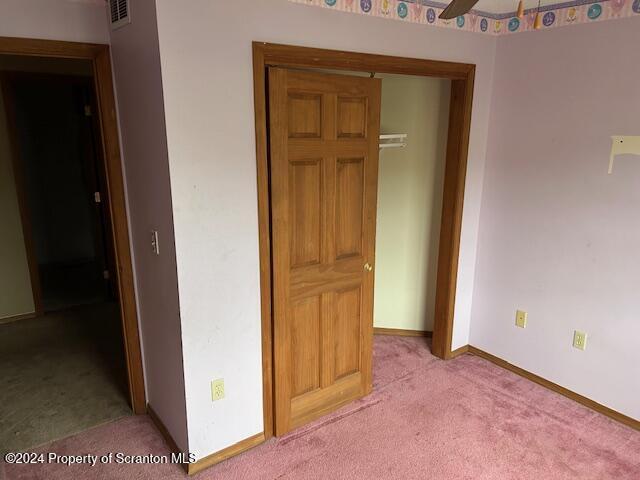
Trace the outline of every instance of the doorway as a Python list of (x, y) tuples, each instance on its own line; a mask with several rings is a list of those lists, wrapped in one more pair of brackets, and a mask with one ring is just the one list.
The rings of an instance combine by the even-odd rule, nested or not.
[(0, 145), (2, 152), (4, 218), (11, 220), (3, 224), (2, 269), (11, 272), (11, 287), (0, 311), (0, 340), (2, 347), (2, 368), (17, 373), (3, 376), (7, 397), (2, 409), (13, 409), (3, 416), (3, 430), (14, 436), (2, 446), (28, 448), (128, 414), (146, 413), (145, 399), (122, 176), (108, 46), (0, 37), (0, 75), (2, 94)]
[[(269, 144), (270, 137), (267, 99), (271, 102), (277, 85), (273, 85), (269, 68), (302, 68), (373, 72), (446, 78), (451, 80), (451, 95), (448, 129), (438, 261), (432, 353), (442, 359), (452, 358), (456, 353), (451, 350), (453, 316), (464, 190), (475, 66), (471, 65), (304, 48), (255, 42), (254, 47), (254, 92), (256, 119), (256, 135), (258, 187), (263, 347), (263, 393), (265, 436), (282, 433), (288, 429), (280, 429), (278, 415), (282, 416), (282, 406), (278, 397), (283, 380), (280, 376), (282, 371), (278, 366), (278, 339), (282, 343), (283, 334), (278, 331), (278, 325), (287, 314), (282, 308), (282, 282), (278, 282), (278, 274), (285, 266), (276, 263), (275, 251), (280, 248), (274, 235), (277, 228), (273, 215), (279, 207), (273, 198), (274, 176), (280, 174), (273, 170), (274, 153), (273, 136)], [(372, 334), (372, 323), (368, 317), (365, 335)], [(367, 261), (361, 268), (373, 267)], [(365, 336), (362, 342), (370, 341)], [(310, 125), (305, 119), (302, 124)], [(346, 118), (353, 118), (351, 113)]]
[[(35, 312), (40, 314), (82, 305), (117, 300), (117, 288), (113, 280), (114, 262), (110, 217), (107, 208), (105, 173), (99, 154), (99, 126), (93, 113), (96, 109), (92, 83), (90, 64), (84, 63), (84, 75), (19, 72), (7, 69), (20, 65), (38, 68), (39, 62), (33, 59), (23, 60), (19, 57), (3, 56), (2, 89), (8, 126), (17, 157), (12, 164), (22, 219), (27, 258), (31, 271), (31, 281)], [(77, 70), (82, 70), (83, 62), (71, 61)], [(60, 69), (69, 64), (56, 62)]]

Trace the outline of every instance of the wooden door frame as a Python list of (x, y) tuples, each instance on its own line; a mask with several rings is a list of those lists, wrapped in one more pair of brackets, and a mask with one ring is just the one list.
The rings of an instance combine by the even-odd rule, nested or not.
[(257, 177), (260, 272), (262, 344), (263, 384), (263, 416), (265, 437), (269, 438), (274, 435), (273, 337), (270, 198), (266, 69), (271, 66), (295, 68), (312, 68), (399, 74), (451, 79), (451, 93), (439, 252), (432, 353), (442, 359), (452, 358), (452, 345), (453, 323), (463, 206), (475, 72), (475, 65), (469, 64), (300, 47), (260, 42), (253, 42), (253, 67)]
[(116, 273), (119, 295), (127, 367), (130, 402), (134, 414), (146, 414), (146, 401), (142, 360), (130, 246), (130, 241), (123, 176), (120, 152), (119, 138), (109, 45), (8, 37), (0, 37), (0, 54), (54, 58), (61, 58), (87, 60), (93, 64), (93, 78), (97, 107), (96, 115), (99, 125), (103, 165), (106, 175), (107, 200), (112, 226), (112, 237), (116, 260)]

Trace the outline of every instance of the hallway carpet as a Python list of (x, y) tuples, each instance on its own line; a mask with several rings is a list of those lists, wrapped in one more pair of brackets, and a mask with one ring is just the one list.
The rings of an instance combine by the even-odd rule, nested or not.
[(18, 320), (0, 325), (0, 455), (5, 452), (24, 451), (131, 414), (127, 399), (126, 368), (118, 307), (116, 303), (90, 304), (47, 314), (37, 318)]
[[(640, 480), (640, 432), (617, 423), (475, 356), (465, 355), (446, 363), (431, 356), (423, 338), (375, 337), (375, 387), (371, 395), (286, 436), (271, 440), (245, 453), (193, 476), (198, 480), (337, 479), (534, 480), (595, 479)], [(46, 446), (40, 451), (68, 454), (123, 452), (130, 454), (168, 454), (167, 447), (147, 417), (128, 417)], [(135, 466), (113, 465), (91, 467), (51, 465), (5, 466), (8, 479), (174, 479), (186, 478), (180, 466), (168, 464)]]

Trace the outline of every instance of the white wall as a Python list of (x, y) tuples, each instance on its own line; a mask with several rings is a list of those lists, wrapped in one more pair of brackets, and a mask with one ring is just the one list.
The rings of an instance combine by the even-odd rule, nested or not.
[(109, 43), (109, 34), (105, 4), (102, 0), (1, 0), (0, 5), (0, 36), (35, 38), (96, 43)]
[[(111, 32), (111, 44), (129, 210), (130, 233), (132, 245), (141, 338), (144, 349), (144, 365), (147, 400), (169, 431), (179, 447), (185, 451), (188, 447), (180, 320), (172, 213), (158, 39), (154, 0), (136, 0), (130, 3), (131, 24)], [(158, 230), (160, 255), (154, 255), (151, 246), (151, 230)]]
[[(640, 160), (636, 157), (620, 158), (611, 177), (607, 173), (612, 134), (640, 135), (640, 104), (638, 48), (640, 41), (640, 17), (508, 36), (499, 39), (491, 120), (490, 143), (486, 170), (471, 330), (471, 344), (633, 418), (640, 419), (640, 223)], [(588, 332), (586, 352), (571, 346), (574, 329)], [(527, 329), (514, 327), (516, 308), (529, 311)]]
[(380, 150), (376, 238), (374, 312), (374, 327), (409, 330), (433, 331), (434, 320), (437, 267), (448, 122), (451, 84), (449, 80), (401, 75), (378, 75), (382, 80), (381, 133), (408, 133), (407, 147)]
[[(182, 325), (189, 448), (200, 458), (262, 431), (262, 409), (258, 241), (251, 42), (255, 40), (356, 51), (477, 63), (477, 70), (463, 230), (453, 348), (467, 344), (475, 260), (476, 242), (496, 38), (309, 7), (284, 0), (231, 2), (157, 0), (157, 12), (164, 93)], [(210, 380), (224, 377), (227, 395), (223, 401), (211, 402)]]

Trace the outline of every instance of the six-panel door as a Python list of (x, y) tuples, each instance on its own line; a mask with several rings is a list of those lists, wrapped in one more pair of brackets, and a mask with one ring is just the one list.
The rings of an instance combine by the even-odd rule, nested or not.
[(274, 360), (275, 416), (276, 434), (280, 435), (368, 393), (371, 388), (372, 362), (373, 268), (374, 258), (378, 148), (381, 80), (269, 68), (269, 107), (274, 300)]

